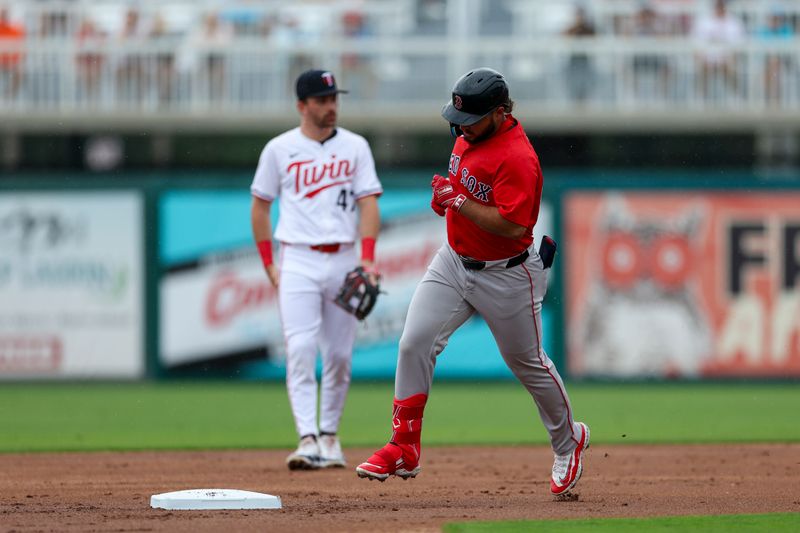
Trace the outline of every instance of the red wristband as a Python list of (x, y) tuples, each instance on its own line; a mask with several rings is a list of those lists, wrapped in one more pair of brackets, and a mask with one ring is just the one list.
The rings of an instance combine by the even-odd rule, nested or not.
[(362, 261), (374, 262), (375, 258), (375, 251), (376, 239), (374, 238), (366, 237), (361, 239), (361, 257)]
[(257, 247), (263, 263), (264, 267), (266, 267), (273, 264), (273, 259), (272, 242), (267, 240), (257, 242)]
[(460, 211), (460, 210), (467, 199), (465, 195), (463, 194), (459, 194), (456, 198), (454, 202), (452, 204), (451, 208), (457, 212)]

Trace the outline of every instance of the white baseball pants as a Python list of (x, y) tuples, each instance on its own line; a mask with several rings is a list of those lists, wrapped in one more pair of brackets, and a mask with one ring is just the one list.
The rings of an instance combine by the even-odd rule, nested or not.
[[(355, 247), (351, 244), (343, 246), (338, 252), (328, 253), (312, 250), (309, 246), (284, 244), (281, 251), (279, 294), (280, 315), (286, 344), (286, 379), (288, 394), (297, 430), (299, 436), (322, 432), (337, 433), (351, 379), (352, 352), (357, 324), (356, 318), (339, 307), (333, 301), (348, 272), (358, 264)], [(318, 352), (322, 359), (322, 372), (319, 399), (319, 425), (317, 421), (318, 386), (316, 371)]]

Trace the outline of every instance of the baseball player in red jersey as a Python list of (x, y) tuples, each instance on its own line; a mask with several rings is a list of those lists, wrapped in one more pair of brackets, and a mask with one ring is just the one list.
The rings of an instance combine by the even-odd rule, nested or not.
[(451, 155), (447, 176), (433, 176), (431, 209), (446, 218), (448, 241), (436, 255), (412, 298), (399, 347), (390, 442), (356, 468), (358, 476), (382, 481), (393, 475), (407, 479), (420, 473), (422, 415), (429, 395), (437, 355), (443, 351), (451, 334), (476, 312), (487, 322), (507, 366), (532, 395), (550, 438), (555, 457), (551, 479), (551, 493), (562, 496), (574, 487), (582, 472), (584, 451), (589, 445), (589, 426), (574, 421), (571, 405), (560, 375), (542, 348), (541, 307), (546, 290), (547, 270), (533, 243), (532, 231), (538, 217), (542, 188), (542, 176), (538, 158), (520, 123), (511, 114), (513, 106), (504, 77), (493, 69), (481, 68), (466, 73), (454, 86), (451, 102), (441, 111), (457, 138)]
[[(359, 264), (374, 275), (375, 245), (380, 225), (377, 198), (382, 192), (369, 145), (364, 138), (336, 125), (339, 91), (332, 73), (321, 70), (309, 70), (300, 75), (296, 83), (297, 109), (301, 116), (300, 126), (275, 137), (263, 149), (252, 185), (252, 230), (269, 280), (278, 290), (280, 316), (286, 344), (287, 389), (300, 441), (297, 450), (287, 457), (290, 470), (346, 466), (337, 432), (351, 378), (351, 362), (357, 319), (333, 302), (347, 274)], [(277, 197), (280, 212), (274, 238), (281, 243), (278, 265), (273, 260), (270, 206)], [(322, 377), (319, 395), (319, 421), (317, 416), (318, 390), (316, 367), (318, 349), (322, 359)], [(360, 261), (355, 249), (359, 236), (361, 246)]]

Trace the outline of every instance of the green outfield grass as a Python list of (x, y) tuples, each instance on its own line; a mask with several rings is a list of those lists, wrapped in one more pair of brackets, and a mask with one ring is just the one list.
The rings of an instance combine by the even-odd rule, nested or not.
[[(0, 384), (0, 452), (79, 450), (243, 448), (292, 448), (297, 441), (283, 383), (174, 382), (170, 383)], [(671, 384), (601, 385), (571, 384), (569, 390), (577, 418), (590, 423), (594, 443), (692, 443), (766, 441), (777, 442), (800, 442), (800, 387), (796, 384)], [(524, 389), (517, 383), (436, 383), (425, 416), (424, 441), (427, 445), (508, 444), (547, 444), (547, 438), (534, 405)], [(352, 387), (340, 432), (344, 446), (373, 446), (387, 438), (393, 389), (391, 383), (356, 384)]]
[(533, 521), (483, 522), (457, 523), (447, 524), (442, 528), (445, 533), (512, 533), (536, 531), (546, 531), (550, 533), (571, 533), (575, 532), (610, 533), (630, 533), (644, 531), (651, 532), (701, 532), (705, 533), (752, 532), (795, 532), (800, 530), (800, 514), (792, 513), (776, 513), (770, 514), (700, 516), (689, 516), (646, 518), (614, 519), (539, 520)]
[[(297, 443), (285, 389), (282, 383), (176, 382), (171, 383), (3, 384), (0, 389), (0, 452), (76, 450), (238, 448), (291, 448)], [(799, 442), (800, 385), (792, 384), (723, 385), (719, 384), (673, 384), (599, 385), (572, 384), (569, 389), (577, 418), (590, 422), (594, 443), (785, 442)], [(425, 416), (424, 442), (429, 445), (476, 444), (545, 444), (548, 439), (529, 394), (517, 383), (436, 383)], [(387, 437), (393, 389), (391, 383), (355, 384), (351, 390), (340, 433), (345, 446), (373, 446)]]

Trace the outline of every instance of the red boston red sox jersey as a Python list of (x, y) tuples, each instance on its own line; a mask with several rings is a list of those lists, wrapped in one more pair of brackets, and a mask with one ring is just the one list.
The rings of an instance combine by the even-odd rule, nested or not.
[(449, 178), (457, 192), (465, 194), (467, 198), (480, 204), (497, 207), (501, 216), (507, 220), (526, 228), (524, 235), (521, 239), (511, 239), (485, 231), (460, 213), (447, 209), (447, 230), (449, 244), (458, 254), (480, 260), (497, 260), (516, 256), (529, 247), (533, 241), (532, 231), (538, 217), (541, 198), (543, 179), (538, 158), (521, 125), (516, 119), (509, 115), (494, 136), (475, 144), (468, 143), (462, 136), (456, 140), (449, 163)]
[(279, 218), (275, 233), (275, 240), (293, 244), (354, 243), (358, 236), (356, 200), (367, 196), (382, 194), (382, 187), (377, 176), (373, 157), (367, 141), (362, 137), (341, 127), (337, 128), (334, 135), (322, 143), (304, 136), (299, 127), (288, 131), (272, 139), (263, 149), (251, 187), (251, 194), (268, 201), (279, 199)]

